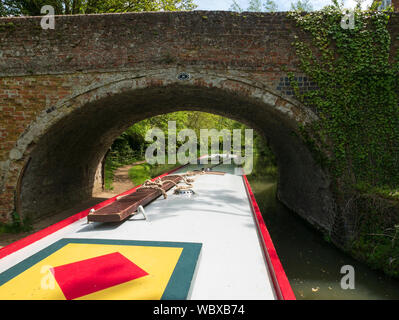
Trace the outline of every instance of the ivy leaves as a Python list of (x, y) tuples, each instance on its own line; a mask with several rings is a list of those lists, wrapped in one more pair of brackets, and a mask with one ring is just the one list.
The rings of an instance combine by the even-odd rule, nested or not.
[(318, 90), (301, 92), (295, 81), (291, 82), (297, 97), (304, 103), (314, 108), (319, 115), (320, 122), (304, 129), (307, 141), (312, 136), (312, 148), (327, 156), (328, 167), (338, 183), (353, 184), (365, 182), (373, 186), (386, 185), (396, 189), (399, 184), (399, 84), (398, 76), (399, 63), (397, 58), (393, 63), (390, 58), (391, 46), (391, 38), (387, 28), (390, 13), (355, 10), (355, 29), (343, 29), (341, 25), (342, 13), (338, 7), (329, 6), (320, 11), (305, 14), (297, 12), (290, 12), (289, 17), (295, 20), (300, 29), (311, 35), (311, 42), (298, 39), (293, 44), (300, 61), (300, 67), (318, 86)]

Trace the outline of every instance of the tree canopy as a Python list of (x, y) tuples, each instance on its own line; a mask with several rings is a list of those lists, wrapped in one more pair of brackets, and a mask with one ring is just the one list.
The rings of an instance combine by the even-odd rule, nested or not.
[(55, 14), (59, 15), (66, 14), (82, 14), (105, 13), (139, 12), (146, 11), (171, 11), (192, 10), (198, 7), (194, 4), (194, 0), (0, 0), (0, 16), (41, 15), (41, 8), (45, 5), (49, 5), (54, 6)]
[[(250, 0), (247, 8), (246, 11), (255, 12), (259, 12), (263, 11), (268, 12), (276, 12), (278, 8), (277, 4), (272, 0)], [(236, 0), (233, 0), (233, 1), (229, 9), (233, 11), (242, 12), (245, 10), (238, 4)]]
[[(249, 0), (248, 7), (244, 11), (254, 12), (274, 12), (278, 11), (278, 4), (273, 0)], [(295, 2), (291, 2), (291, 10), (296, 11), (313, 11), (313, 7), (309, 0), (296, 0)], [(233, 11), (243, 12), (244, 10), (238, 3), (237, 0), (233, 0), (231, 5), (229, 9)], [(363, 1), (361, 0), (355, 0), (358, 1)]]
[(310, 12), (308, 11), (313, 11), (313, 7), (309, 0), (298, 0), (294, 3), (291, 2), (291, 9), (295, 11), (305, 11)]

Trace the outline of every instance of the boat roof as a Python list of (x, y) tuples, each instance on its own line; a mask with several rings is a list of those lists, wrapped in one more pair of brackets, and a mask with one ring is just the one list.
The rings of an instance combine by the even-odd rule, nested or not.
[[(145, 215), (138, 214), (120, 223), (88, 223), (86, 217), (90, 209), (61, 224), (13, 245), (0, 250), (0, 299), (20, 298), (25, 299), (30, 293), (17, 286), (30, 271), (38, 280), (33, 286), (42, 292), (43, 268), (46, 264), (56, 279), (56, 289), (28, 297), (35, 299), (46, 297), (52, 299), (74, 297), (80, 299), (197, 299), (205, 300), (218, 299), (226, 300), (243, 299), (294, 299), (292, 292), (245, 176), (241, 176), (233, 164), (221, 164), (212, 170), (223, 171), (225, 175), (201, 174), (194, 176), (193, 188), (194, 194), (174, 194), (173, 189), (167, 192), (167, 198), (159, 197), (145, 207)], [(91, 292), (80, 292), (78, 283), (94, 281), (95, 270), (100, 273), (96, 276), (101, 278), (105, 270), (124, 267), (139, 278), (121, 279), (120, 273), (103, 285), (105, 289)], [(189, 164), (172, 173), (174, 175), (200, 170), (203, 164)], [(136, 294), (126, 287), (130, 283), (134, 283), (141, 295)], [(68, 281), (75, 278), (75, 285), (72, 289)], [(115, 196), (107, 202), (117, 201)]]

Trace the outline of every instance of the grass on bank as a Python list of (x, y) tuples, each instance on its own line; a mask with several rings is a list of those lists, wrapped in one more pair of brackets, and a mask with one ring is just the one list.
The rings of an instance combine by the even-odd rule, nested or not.
[(382, 270), (387, 274), (398, 279), (399, 279), (399, 189), (393, 190), (390, 186), (380, 187), (374, 187), (364, 183), (359, 183), (354, 186), (357, 194), (353, 201), (359, 213), (358, 222), (359, 229), (353, 240), (351, 251), (352, 255), (359, 260), (364, 261), (372, 268)]
[(368, 184), (364, 183), (359, 183), (354, 186), (356, 190), (363, 194), (373, 195), (377, 195), (385, 199), (391, 200), (395, 200), (399, 201), (399, 188), (397, 189), (392, 189), (391, 187), (387, 186), (374, 187)]
[(147, 163), (146, 163), (134, 166), (130, 169), (128, 173), (131, 180), (136, 186), (141, 184), (145, 182), (146, 180), (151, 179), (180, 166), (180, 164), (161, 164), (151, 165)]
[[(147, 163), (135, 165), (131, 168), (130, 167), (128, 174), (130, 179), (134, 184), (136, 186), (141, 184), (145, 182), (146, 180), (151, 179), (180, 166), (180, 164), (167, 164), (169, 163), (161, 164), (156, 164), (152, 165)], [(106, 159), (104, 178), (104, 184), (105, 190), (111, 190), (113, 189), (112, 185), (114, 177), (115, 171), (120, 167), (127, 164), (116, 161), (111, 158)], [(129, 164), (132, 164), (139, 161), (143, 161), (143, 159), (135, 159)]]
[[(353, 200), (353, 204), (357, 211), (362, 213), (357, 222), (358, 226), (357, 233), (354, 237), (349, 250), (352, 256), (358, 260), (364, 262), (373, 269), (384, 271), (384, 273), (399, 280), (399, 190), (394, 190), (388, 187), (373, 188), (365, 184), (359, 184), (354, 187), (358, 192), (357, 196)], [(268, 157), (264, 157), (259, 155), (255, 155), (253, 173), (248, 177), (258, 202), (263, 204), (274, 203), (267, 198), (270, 197), (270, 193), (265, 191), (266, 188), (276, 188), (276, 183), (278, 175), (278, 170), (274, 162)], [(324, 235), (325, 240), (329, 241), (329, 234)]]
[(8, 223), (1, 223), (0, 226), (0, 234), (9, 233), (14, 234), (31, 231), (33, 229), (32, 225), (32, 221), (30, 219), (26, 219), (22, 223), (22, 221), (19, 216), (16, 212), (12, 212), (12, 221)]
[(361, 214), (358, 221), (358, 230), (353, 240), (351, 250), (352, 255), (359, 260), (366, 262), (371, 268), (382, 270), (387, 274), (398, 279), (399, 279), (399, 209), (398, 200), (393, 197), (388, 193), (382, 194), (376, 191), (372, 192), (368, 191), (367, 193), (359, 193), (358, 198), (353, 201)]

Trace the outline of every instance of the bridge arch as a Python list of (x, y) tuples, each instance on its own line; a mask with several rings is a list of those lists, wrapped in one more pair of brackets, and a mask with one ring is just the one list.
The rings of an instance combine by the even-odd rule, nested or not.
[(282, 96), (260, 83), (248, 79), (242, 71), (236, 73), (231, 70), (224, 72), (203, 73), (188, 69), (171, 68), (160, 70), (151, 70), (140, 73), (136, 72), (121, 72), (112, 74), (106, 81), (94, 81), (84, 88), (78, 87), (69, 95), (44, 110), (19, 138), (9, 157), (9, 170), (17, 170), (19, 178), (16, 182), (18, 209), (22, 215), (36, 217), (50, 214), (84, 200), (99, 186), (96, 174), (98, 166), (113, 141), (124, 131), (134, 123), (153, 116), (176, 111), (196, 110), (222, 115), (242, 122), (257, 130), (268, 139), (278, 161), (279, 171), (278, 196), (283, 203), (314, 225), (324, 230), (331, 231), (334, 219), (334, 200), (329, 188), (329, 178), (313, 159), (311, 153), (297, 134), (298, 125), (308, 123), (318, 119), (313, 112), (296, 101)]

